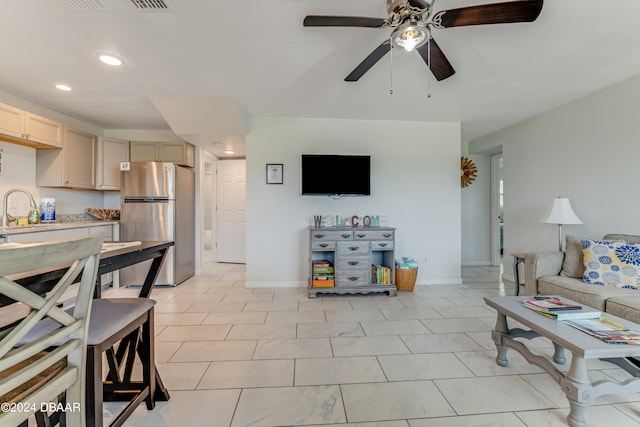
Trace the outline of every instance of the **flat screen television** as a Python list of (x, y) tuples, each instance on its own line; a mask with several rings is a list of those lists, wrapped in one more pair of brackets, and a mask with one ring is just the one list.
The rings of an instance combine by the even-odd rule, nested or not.
[(370, 155), (330, 155), (302, 154), (301, 161), (301, 195), (361, 195), (370, 195)]

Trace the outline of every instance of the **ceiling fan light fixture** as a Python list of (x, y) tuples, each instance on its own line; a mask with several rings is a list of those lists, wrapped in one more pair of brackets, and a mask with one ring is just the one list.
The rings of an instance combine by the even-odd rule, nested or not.
[(428, 42), (429, 36), (428, 30), (426, 27), (415, 22), (406, 22), (396, 28), (393, 32), (391, 37), (394, 45), (403, 48), (405, 51), (410, 52), (423, 45)]

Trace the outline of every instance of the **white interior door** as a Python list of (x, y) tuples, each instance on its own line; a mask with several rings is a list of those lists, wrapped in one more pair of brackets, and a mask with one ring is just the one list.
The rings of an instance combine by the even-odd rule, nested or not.
[(217, 162), (217, 221), (216, 225), (217, 243), (217, 262), (246, 263), (246, 160), (222, 160)]

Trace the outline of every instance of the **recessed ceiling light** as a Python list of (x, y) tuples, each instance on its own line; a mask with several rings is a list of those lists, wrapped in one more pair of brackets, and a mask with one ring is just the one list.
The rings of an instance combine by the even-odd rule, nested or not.
[(124, 60), (121, 58), (113, 54), (102, 53), (98, 53), (98, 56), (99, 60), (108, 65), (115, 66), (120, 66), (124, 64)]
[(228, 155), (234, 154), (234, 151), (232, 150), (225, 150), (224, 153)]
[(73, 89), (69, 86), (65, 84), (60, 83), (55, 85), (56, 88), (62, 91), (67, 91), (67, 92), (72, 90)]

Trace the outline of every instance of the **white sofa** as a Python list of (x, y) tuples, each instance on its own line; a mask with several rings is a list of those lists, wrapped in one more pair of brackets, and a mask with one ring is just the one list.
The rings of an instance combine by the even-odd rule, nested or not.
[[(570, 299), (631, 321), (640, 324), (640, 291), (615, 287), (589, 285), (584, 283), (582, 279), (583, 265), (581, 240), (571, 236), (567, 236), (567, 248), (565, 252), (547, 252), (529, 253), (525, 255), (525, 295), (554, 295)], [(601, 240), (608, 240), (625, 241), (629, 243), (640, 244), (640, 236), (636, 235), (614, 234), (607, 234)]]

